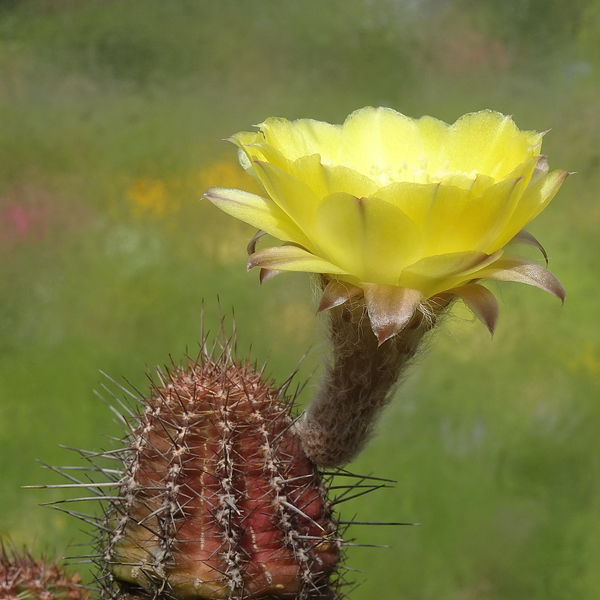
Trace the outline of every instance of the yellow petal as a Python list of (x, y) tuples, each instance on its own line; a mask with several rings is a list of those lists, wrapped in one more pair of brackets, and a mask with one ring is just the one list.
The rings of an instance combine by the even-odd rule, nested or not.
[(358, 197), (368, 197), (374, 194), (379, 187), (373, 180), (355, 170), (345, 166), (340, 165), (336, 166), (322, 165), (323, 181), (324, 183), (322, 197), (336, 193), (344, 193), (351, 194)]
[(257, 177), (254, 171), (253, 161), (264, 159), (263, 155), (257, 151), (255, 147), (258, 139), (262, 139), (261, 135), (254, 132), (240, 132), (227, 139), (231, 142), (238, 146), (238, 159), (242, 167), (255, 178)]
[(511, 216), (518, 205), (522, 194), (527, 184), (528, 178), (521, 178), (504, 180), (488, 188), (480, 196), (469, 199), (470, 201), (456, 217), (459, 226), (457, 233), (460, 237), (462, 243), (474, 249), (492, 253), (498, 248), (496, 242), (505, 232)]
[(244, 152), (250, 161), (258, 161), (270, 163), (283, 169), (284, 170), (289, 172), (289, 167), (292, 163), (280, 150), (264, 142), (254, 142), (243, 147)]
[(469, 250), (489, 252), (492, 245), (503, 232), (507, 222), (518, 204), (520, 194), (524, 185), (523, 180), (512, 180), (493, 185), (477, 196), (468, 189), (441, 184), (395, 183), (382, 188), (375, 193), (376, 197), (393, 204), (402, 210), (415, 224), (422, 233), (424, 240), (424, 253), (434, 255)]
[(537, 181), (544, 175), (543, 168), (544, 162), (547, 166), (546, 157), (538, 155), (532, 157), (520, 164), (510, 173), (504, 179), (509, 179), (524, 178), (527, 186), (535, 177)]
[(440, 184), (436, 183), (427, 184), (401, 182), (390, 184), (376, 191), (374, 196), (397, 207), (412, 220), (416, 227), (423, 231), (423, 226), (439, 191)]
[(302, 119), (291, 121), (281, 118), (269, 118), (259, 126), (266, 142), (271, 145), (282, 150), (286, 158), (293, 161), (301, 157), (318, 153), (328, 162), (337, 162), (340, 134), (340, 126), (310, 119)]
[(219, 187), (214, 187), (207, 190), (203, 196), (225, 212), (284, 241), (292, 241), (304, 245), (310, 245), (309, 241), (303, 233), (289, 217), (272, 201), (254, 194), (235, 189)]
[(427, 168), (432, 171), (447, 170), (447, 161), (445, 149), (448, 139), (450, 127), (448, 124), (438, 119), (428, 116), (423, 116), (415, 122), (423, 141), (423, 153), (427, 158)]
[(457, 187), (438, 184), (435, 188), (435, 194), (429, 206), (426, 214), (418, 224), (423, 233), (424, 241), (424, 254), (433, 256), (437, 255), (476, 249), (464, 242), (462, 235), (463, 224), (454, 217), (463, 211), (465, 206), (473, 199), (469, 191)]
[(249, 271), (253, 267), (258, 267), (269, 270), (292, 271), (323, 273), (334, 275), (347, 275), (347, 272), (333, 264), (312, 254), (305, 250), (296, 246), (288, 245), (283, 246), (271, 247), (257, 252), (250, 257), (247, 266)]
[(490, 256), (481, 252), (467, 251), (426, 257), (411, 265), (403, 270), (398, 282), (400, 286), (421, 290), (425, 297), (430, 297), (437, 293), (448, 290), (474, 278), (471, 274), (496, 261), (500, 258), (500, 254)]
[(539, 154), (542, 135), (535, 132), (519, 131), (511, 117), (490, 110), (467, 114), (460, 118), (451, 127), (444, 150), (444, 157), (448, 162), (447, 170), (469, 172), (475, 169), (479, 172), (490, 176), (497, 180), (508, 177), (514, 169), (531, 157)]
[(420, 237), (413, 223), (404, 213), (394, 206), (377, 198), (357, 198), (348, 194), (339, 193), (323, 198), (318, 208), (315, 232), (322, 247), (324, 256), (361, 280), (375, 283), (396, 284), (402, 268), (420, 258), (421, 242)]
[(318, 197), (322, 198), (333, 193), (343, 192), (348, 193), (352, 192), (355, 196), (368, 196), (377, 190), (378, 186), (371, 179), (348, 167), (339, 165), (332, 166), (322, 164), (320, 155), (316, 154), (299, 158), (295, 161), (288, 161), (279, 164), (270, 159), (269, 162), (278, 166), (295, 178), (300, 180), (307, 184)]
[(532, 184), (525, 190), (506, 227), (504, 232), (498, 239), (491, 249), (492, 251), (505, 245), (524, 227), (536, 217), (549, 203), (554, 197), (569, 174), (569, 173), (563, 170), (555, 170), (542, 177), (536, 182)]
[(277, 166), (262, 162), (255, 162), (255, 168), (256, 172), (269, 195), (277, 204), (302, 230), (310, 238), (314, 229), (315, 213), (319, 199), (306, 183), (294, 177)]
[(425, 253), (432, 255), (471, 250), (491, 253), (497, 249), (496, 241), (504, 232), (511, 215), (518, 204), (520, 196), (525, 184), (523, 179), (503, 181), (490, 187), (481, 196), (475, 196), (468, 191), (450, 186), (441, 185), (422, 226), (425, 238)]
[(367, 107), (356, 111), (347, 118), (342, 129), (340, 162), (350, 164), (364, 174), (369, 175), (375, 165), (393, 167), (404, 162), (419, 164), (419, 159), (424, 153), (424, 148), (422, 136), (414, 120), (399, 113), (389, 108), (381, 107), (377, 108)]
[(258, 143), (263, 140), (263, 136), (257, 132), (239, 132), (226, 139), (241, 148), (250, 145)]

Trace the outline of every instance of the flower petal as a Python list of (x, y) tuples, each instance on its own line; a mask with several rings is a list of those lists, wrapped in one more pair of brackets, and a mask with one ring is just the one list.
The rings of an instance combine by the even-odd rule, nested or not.
[(507, 225), (506, 225), (504, 233), (500, 236), (491, 249), (492, 251), (501, 248), (508, 243), (512, 238), (518, 232), (530, 222), (544, 209), (557, 193), (562, 184), (569, 175), (568, 172), (559, 169), (551, 172), (541, 178), (536, 182), (529, 185), (524, 192)]
[(475, 315), (487, 328), (493, 336), (497, 321), (499, 310), (497, 299), (491, 291), (481, 285), (475, 284), (468, 284), (448, 291), (461, 298)]
[(414, 224), (403, 212), (394, 206), (377, 198), (357, 198), (348, 194), (339, 193), (330, 195), (322, 200), (318, 208), (315, 232), (323, 249), (322, 255), (363, 281), (395, 285), (403, 268), (420, 257), (421, 240)]
[(351, 298), (357, 297), (363, 295), (363, 289), (352, 284), (334, 279), (332, 279), (326, 286), (320, 301), (317, 311), (318, 313), (342, 304)]
[(327, 165), (322, 165), (323, 178), (324, 184), (322, 197), (335, 193), (346, 193), (361, 197), (368, 197), (375, 194), (379, 186), (373, 180), (350, 168), (342, 165), (337, 165), (333, 166)]
[(547, 174), (549, 170), (549, 166), (546, 155), (540, 155), (536, 164), (534, 171), (532, 175), (530, 183), (534, 184)]
[(257, 143), (264, 138), (260, 133), (254, 132), (239, 132), (226, 139), (229, 141), (237, 146), (238, 146), (238, 159), (242, 168), (256, 179), (258, 179), (253, 166), (253, 162), (255, 159), (264, 160), (263, 155), (256, 150)]
[(423, 155), (427, 157), (427, 168), (432, 171), (445, 170), (448, 168), (445, 149), (447, 143), (450, 130), (450, 125), (440, 120), (430, 116), (424, 116), (416, 120), (416, 124), (423, 141)]
[[(504, 181), (487, 188), (479, 195), (473, 193), (472, 189), (439, 183), (425, 184), (400, 182), (391, 184), (380, 189), (375, 193), (376, 197), (393, 204), (402, 210), (415, 224), (424, 235), (424, 255), (434, 255), (471, 250), (491, 253), (490, 247), (502, 233), (513, 212), (518, 204), (520, 195), (525, 185), (524, 179), (513, 179)], [(480, 178), (471, 182), (474, 190), (478, 182)]]
[(310, 243), (304, 234), (290, 218), (273, 201), (254, 194), (235, 189), (220, 187), (214, 187), (207, 190), (203, 196), (225, 212), (284, 241), (292, 241), (304, 245)]
[(426, 257), (404, 269), (399, 279), (398, 285), (420, 290), (426, 298), (435, 294), (458, 286), (465, 281), (469, 281), (474, 278), (471, 274), (498, 260), (502, 254), (488, 255), (481, 252), (459, 252)]
[[(285, 170), (287, 170), (292, 161), (285, 157), (281, 151), (268, 144), (263, 141), (255, 141), (241, 147), (241, 149), (247, 157), (247, 158), (252, 164), (255, 161), (267, 162), (275, 165)], [(263, 140), (262, 135), (260, 134), (260, 140)]]
[(259, 127), (267, 143), (277, 148), (285, 149), (284, 154), (288, 159), (293, 161), (301, 157), (318, 153), (328, 162), (337, 162), (341, 127), (312, 119), (301, 119), (290, 121), (286, 119), (273, 117), (266, 120)]
[(497, 181), (506, 178), (522, 163), (533, 156), (538, 155), (542, 138), (541, 134), (519, 130), (510, 116), (506, 116), (496, 111), (484, 110), (479, 112), (464, 115), (451, 126), (445, 150), (445, 159), (449, 162), (446, 170), (470, 172), (474, 170), (492, 177)]
[(562, 284), (552, 273), (535, 262), (527, 258), (518, 256), (508, 256), (502, 258), (491, 265), (475, 273), (477, 278), (487, 278), (504, 281), (518, 282), (535, 286), (554, 295), (564, 303), (566, 296), (566, 292)]
[(372, 195), (395, 206), (408, 216), (419, 229), (423, 231), (423, 225), (439, 192), (440, 184), (436, 183), (427, 184), (403, 182), (393, 183), (381, 188)]
[(423, 230), (426, 234), (425, 254), (433, 255), (470, 250), (481, 251), (491, 254), (493, 250), (500, 249), (491, 247), (504, 230), (518, 203), (525, 181), (521, 179), (503, 181), (490, 187), (482, 195), (477, 196), (466, 190), (452, 186), (441, 185), (422, 224)]
[(409, 322), (423, 297), (420, 291), (402, 287), (387, 285), (379, 285), (367, 283), (360, 283), (365, 291), (365, 298), (371, 325), (380, 345), (403, 329)]
[(269, 270), (294, 271), (347, 275), (347, 272), (323, 259), (318, 257), (303, 249), (292, 245), (285, 245), (265, 249), (257, 252), (250, 257), (247, 264), (248, 270), (255, 267), (258, 267)]
[(414, 119), (405, 116), (389, 108), (383, 107), (366, 107), (352, 113), (346, 120), (342, 128), (340, 158), (339, 163), (348, 163), (365, 175), (376, 174), (377, 168), (400, 165), (406, 163), (418, 165), (420, 157), (424, 154), (423, 140)]
[(256, 172), (267, 192), (277, 205), (288, 215), (289, 219), (296, 223), (308, 237), (312, 239), (315, 217), (315, 213), (319, 198), (306, 183), (294, 177), (279, 167), (265, 162), (258, 161), (254, 163)]

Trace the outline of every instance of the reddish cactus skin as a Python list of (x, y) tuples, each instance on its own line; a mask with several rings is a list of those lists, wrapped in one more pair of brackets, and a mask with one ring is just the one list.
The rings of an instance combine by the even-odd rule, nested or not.
[(4, 545), (0, 545), (0, 599), (8, 600), (88, 600), (89, 592), (80, 586), (80, 578), (78, 574), (68, 574), (63, 566), (54, 561), (49, 561), (44, 558), (37, 560), (27, 551), (20, 553), (15, 551), (11, 552), (7, 551)]
[(106, 572), (105, 596), (116, 598), (134, 598), (209, 600), (292, 599), (296, 600), (335, 599), (335, 585), (331, 582), (340, 558), (341, 545), (318, 470), (306, 456), (292, 425), (288, 403), (281, 400), (282, 392), (264, 381), (249, 364), (238, 364), (225, 351), (217, 361), (206, 355), (161, 377), (131, 434), (118, 496), (108, 500), (110, 506), (101, 528), (104, 540), (103, 556)]

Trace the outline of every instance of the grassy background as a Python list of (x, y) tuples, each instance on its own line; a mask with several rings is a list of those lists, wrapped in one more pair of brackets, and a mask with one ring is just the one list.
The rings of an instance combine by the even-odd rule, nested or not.
[(596, 0), (460, 0), (450, 3), (439, 0), (172, 0), (5, 0), (0, 3), (0, 510), (0, 535), (56, 552), (87, 539), (78, 522), (37, 505), (62, 496), (59, 492), (23, 490), (22, 485), (56, 481), (34, 461), (71, 465), (78, 459), (58, 444), (98, 450), (118, 431), (108, 410), (91, 392), (101, 384), (99, 369), (146, 389), (149, 369), (197, 350), (202, 302), (209, 329), (234, 305), (242, 353), (248, 349), (282, 381), (311, 346), (299, 378), (307, 377), (323, 356), (323, 323), (315, 316), (308, 276), (288, 275), (259, 286), (254, 274), (245, 274), (244, 245), (254, 231), (197, 200), (209, 185), (251, 188), (252, 184), (236, 165), (235, 151), (221, 139), (273, 115), (342, 121), (349, 112), (364, 105), (388, 105), (410, 115), (430, 114), (451, 122), (465, 112), (490, 107), (512, 115), (522, 129), (552, 130), (543, 143), (551, 165), (577, 172), (531, 229), (548, 249), (552, 268), (570, 293), (564, 307), (543, 292), (514, 284), (497, 285), (503, 313), (493, 342), (463, 308), (441, 328), (388, 411), (376, 439), (352, 468), (397, 480), (396, 487), (350, 502), (343, 515), (362, 519), (420, 521), (419, 528), (356, 528), (351, 533), (360, 542), (391, 545), (391, 549), (359, 548), (349, 551), (349, 566), (365, 571), (352, 599), (469, 600), (596, 600), (600, 595), (600, 339), (598, 328), (600, 135), (600, 3)]

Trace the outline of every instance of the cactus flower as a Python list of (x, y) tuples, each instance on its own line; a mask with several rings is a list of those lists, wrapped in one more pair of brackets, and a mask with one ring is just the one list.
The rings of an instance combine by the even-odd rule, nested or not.
[(542, 248), (534, 237), (523, 229), (552, 199), (569, 173), (563, 170), (549, 171), (546, 158), (540, 153), (543, 133), (519, 130), (511, 118), (490, 110), (467, 114), (451, 125), (427, 116), (415, 120), (388, 108), (366, 108), (353, 112), (341, 126), (313, 120), (270, 118), (260, 125), (258, 132), (238, 132), (230, 140), (238, 146), (241, 165), (258, 180), (265, 192), (264, 196), (222, 187), (213, 187), (203, 195), (219, 208), (282, 241), (282, 245), (256, 250), (256, 242), (251, 243), (248, 268), (261, 268), (261, 280), (283, 271), (302, 271), (322, 274), (324, 292), (318, 310), (325, 310), (363, 296), (371, 324), (380, 344), (402, 330), (420, 307), (424, 311), (440, 298), (460, 297), (493, 333), (499, 305), (491, 292), (479, 283), (486, 278), (532, 284), (564, 300), (565, 290), (556, 277), (534, 260), (506, 252), (511, 244), (524, 243)]

